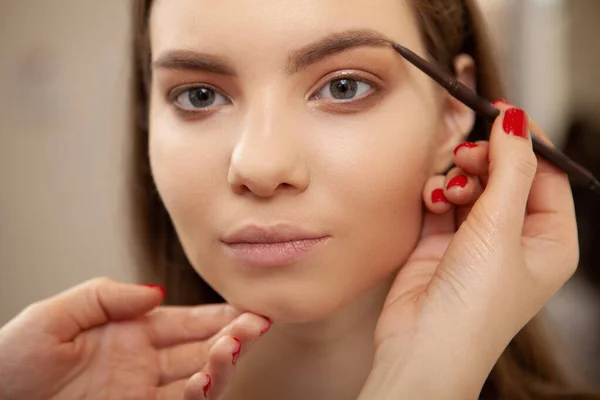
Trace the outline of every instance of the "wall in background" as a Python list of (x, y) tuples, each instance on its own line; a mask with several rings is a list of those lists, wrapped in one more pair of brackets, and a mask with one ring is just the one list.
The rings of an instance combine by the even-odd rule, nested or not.
[(26, 305), (94, 276), (102, 275), (125, 281), (135, 281), (135, 270), (127, 242), (125, 175), (128, 146), (128, 62), (129, 2), (121, 0), (86, 1), (76, 0), (0, 0), (0, 325)]
[(568, 55), (571, 81), (572, 102), (569, 110), (574, 113), (589, 115), (595, 122), (596, 126), (600, 127), (600, 26), (600, 1), (592, 0), (569, 0), (569, 10), (568, 14), (570, 30)]

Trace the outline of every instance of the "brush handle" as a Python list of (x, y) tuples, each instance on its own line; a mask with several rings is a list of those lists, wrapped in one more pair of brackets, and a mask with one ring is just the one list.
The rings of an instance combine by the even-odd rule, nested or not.
[[(573, 184), (585, 186), (594, 191), (600, 194), (600, 182), (585, 168), (571, 159), (559, 150), (546, 144), (531, 133), (533, 152), (567, 174)], [(498, 109), (488, 102), (483, 103), (479, 101), (475, 101), (471, 94), (472, 90), (456, 80), (452, 79), (452, 81), (446, 84), (449, 93), (456, 98), (460, 100), (465, 104), (478, 113), (485, 116), (492, 121), (496, 119), (501, 113)]]
[[(448, 93), (476, 112), (493, 122), (501, 113), (493, 104), (479, 96), (476, 92), (460, 82), (452, 76), (446, 73), (436, 65), (422, 58), (418, 55), (410, 50), (396, 43), (391, 43), (393, 48), (408, 61), (435, 81), (448, 91)], [(531, 134), (534, 152), (557, 168), (565, 172), (573, 183), (585, 186), (597, 193), (600, 194), (600, 182), (587, 170), (582, 166), (575, 162), (558, 150), (547, 145)]]
[(531, 134), (534, 153), (535, 153), (547, 161), (554, 166), (566, 173), (574, 184), (586, 186), (593, 190), (597, 191), (600, 190), (600, 184), (589, 171), (579, 164), (574, 161), (557, 149), (550, 147), (532, 134)]

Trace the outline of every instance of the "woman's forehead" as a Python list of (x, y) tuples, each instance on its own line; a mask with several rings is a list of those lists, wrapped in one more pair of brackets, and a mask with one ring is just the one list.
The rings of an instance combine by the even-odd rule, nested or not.
[(217, 2), (206, 0), (160, 0), (155, 2), (151, 16), (150, 37), (153, 54), (180, 49), (232, 55), (242, 52), (261, 50), (261, 56), (268, 54), (288, 53), (328, 36), (349, 31), (372, 31), (413, 48), (419, 46), (419, 37), (415, 20), (406, 0), (256, 0), (248, 1), (226, 0)]

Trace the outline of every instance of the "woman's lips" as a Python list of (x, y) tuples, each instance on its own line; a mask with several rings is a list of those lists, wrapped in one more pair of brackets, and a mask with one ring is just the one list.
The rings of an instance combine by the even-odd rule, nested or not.
[(233, 257), (247, 266), (258, 267), (272, 267), (289, 265), (308, 257), (314, 250), (327, 242), (330, 236), (317, 233), (298, 227), (282, 224), (275, 226), (267, 226), (249, 225), (235, 231), (222, 239), (228, 253)]

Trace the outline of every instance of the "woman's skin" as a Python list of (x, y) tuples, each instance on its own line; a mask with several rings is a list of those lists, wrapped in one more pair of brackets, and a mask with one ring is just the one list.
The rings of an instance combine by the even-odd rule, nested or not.
[[(364, 1), (260, 1), (245, 3), (182, 0), (174, 2), (157, 1), (152, 14), (150, 37), (154, 64), (150, 116), (150, 157), (156, 184), (191, 262), (206, 281), (236, 307), (271, 317), (303, 342), (313, 336), (319, 343), (326, 337), (336, 340), (353, 326), (359, 313), (371, 323), (362, 322), (363, 329), (371, 331), (393, 275), (405, 261), (419, 238), (422, 214), (421, 191), (427, 178), (449, 165), (453, 148), (470, 132), (474, 118), (472, 111), (442, 93), (428, 77), (410, 67), (387, 46), (362, 46), (335, 53), (293, 73), (294, 58), (328, 40), (332, 46), (341, 40), (374, 41), (362, 31), (374, 30), (422, 53), (424, 49), (406, 3), (396, 0), (378, 0), (366, 7)], [(236, 229), (250, 224), (264, 226), (291, 224), (331, 238), (307, 259), (291, 267), (264, 269), (245, 268), (225, 251), (221, 240)], [(328, 82), (348, 75), (361, 81), (354, 103), (332, 99)], [(191, 105), (186, 85), (203, 85), (220, 89), (213, 105), (202, 109)], [(185, 68), (191, 60), (201, 58), (223, 63), (235, 76)], [(459, 63), (459, 77), (469, 81), (473, 72), (468, 59)], [(177, 111), (183, 108), (196, 114), (183, 116)]]
[[(422, 233), (422, 189), (428, 179), (450, 163), (453, 149), (469, 134), (474, 122), (474, 113), (443, 92), (428, 77), (408, 65), (387, 46), (382, 45), (381, 38), (389, 38), (423, 54), (424, 47), (407, 1), (377, 0), (366, 6), (363, 0), (216, 2), (204, 0), (181, 0), (176, 2), (156, 1), (151, 17), (150, 37), (153, 67), (150, 115), (150, 158), (156, 184), (190, 261), (205, 280), (236, 308), (271, 318), (275, 323), (266, 340), (260, 340), (252, 350), (242, 341), (242, 355), (227, 398), (355, 398), (368, 375), (379, 344), (402, 328), (380, 325), (376, 338), (373, 334), (392, 281), (399, 268), (406, 263)], [(283, 224), (298, 227), (329, 239), (306, 258), (291, 265), (274, 268), (251, 268), (232, 256), (223, 242), (230, 233), (245, 226), (273, 227)], [(471, 58), (460, 56), (454, 60), (458, 78), (472, 86), (474, 69)], [(356, 93), (351, 100), (341, 100), (334, 81), (344, 78), (358, 80)], [(224, 391), (220, 383), (232, 376), (216, 367), (212, 370), (212, 392), (215, 399)], [(232, 339), (223, 344), (217, 363), (221, 367), (239, 345)], [(478, 194), (476, 177), (471, 195)], [(529, 168), (536, 158), (528, 156)]]
[[(249, 398), (289, 398), (290, 391), (300, 398), (351, 398), (357, 394), (370, 370), (374, 354), (373, 331), (393, 277), (419, 240), (422, 214), (421, 190), (427, 178), (449, 164), (452, 149), (471, 131), (474, 117), (470, 110), (443, 94), (428, 77), (407, 66), (389, 47), (367, 45), (336, 52), (296, 71), (294, 59), (328, 41), (332, 44), (356, 35), (356, 42), (370, 39), (364, 31), (375, 31), (422, 53), (423, 47), (407, 4), (397, 0), (378, 0), (366, 7), (364, 1), (329, 0), (226, 2), (183, 0), (175, 2), (157, 1), (152, 14), (150, 38), (154, 64), (150, 116), (150, 157), (156, 184), (190, 260), (202, 277), (235, 307), (272, 318), (275, 323), (268, 340), (263, 342), (239, 364), (232, 399), (244, 393)], [(247, 224), (263, 226), (290, 224), (331, 238), (306, 260), (284, 268), (247, 269), (224, 250), (222, 237)], [(348, 76), (362, 81), (354, 103), (333, 100), (328, 82)], [(200, 110), (190, 102), (187, 85), (203, 84), (220, 89), (213, 105)], [(201, 58), (223, 62), (231, 73), (227, 75), (183, 67), (177, 60)], [(458, 76), (468, 81), (473, 71), (468, 60), (460, 60)], [(184, 116), (178, 112), (182, 107), (196, 113)]]
[[(325, 0), (214, 2), (203, 0), (157, 1), (150, 19), (153, 68), (150, 122), (150, 157), (156, 183), (189, 258), (200, 274), (242, 314), (208, 322), (203, 307), (197, 311), (193, 332), (181, 332), (182, 320), (190, 321), (187, 309), (154, 309), (162, 299), (156, 291), (99, 281), (38, 304), (0, 330), (0, 382), (12, 383), (7, 398), (182, 398), (239, 399), (474, 399), (507, 343), (568, 279), (577, 264), (577, 235), (568, 178), (533, 155), (528, 130), (543, 139), (545, 135), (522, 111), (502, 102), (488, 142), (454, 149), (472, 128), (475, 115), (384, 46), (373, 31), (425, 55), (408, 3), (398, 0), (357, 1)], [(309, 257), (291, 265), (265, 268), (246, 266), (233, 257), (221, 240), (243, 224), (269, 225), (283, 223), (298, 226), (329, 237)], [(458, 56), (454, 61), (458, 79), (472, 86), (475, 68), (469, 56)], [(329, 54), (337, 44), (363, 44), (321, 57), (321, 50), (296, 57), (327, 37)], [(356, 83), (356, 101), (339, 101), (331, 95), (345, 96)], [(172, 335), (164, 342), (156, 342), (156, 330)], [(437, 175), (451, 162), (458, 166), (445, 176)], [(102, 307), (97, 307), (98, 285), (104, 288)], [(330, 81), (342, 79), (359, 81), (329, 86)], [(125, 337), (142, 346), (121, 346)], [(198, 84), (219, 90), (200, 93)], [(156, 319), (167, 312), (180, 317)], [(56, 371), (50, 381), (43, 372)]]

